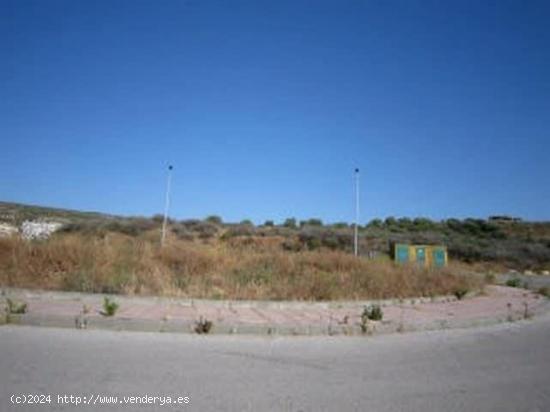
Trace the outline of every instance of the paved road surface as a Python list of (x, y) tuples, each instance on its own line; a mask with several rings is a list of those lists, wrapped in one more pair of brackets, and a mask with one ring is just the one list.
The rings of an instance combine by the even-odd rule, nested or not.
[[(6, 326), (0, 327), (0, 411), (118, 411), (129, 410), (176, 411), (496, 411), (550, 411), (550, 315), (532, 321), (498, 325), (483, 329), (454, 330), (381, 336), (371, 338), (323, 337), (268, 338), (233, 336), (203, 336), (59, 329)], [(122, 404), (106, 406), (58, 405), (56, 397), (52, 397), (52, 405), (34, 406), (11, 406), (10, 395), (22, 393), (72, 394), (76, 396), (107, 395), (130, 396), (156, 395), (188, 396), (191, 403), (181, 405), (131, 406)]]

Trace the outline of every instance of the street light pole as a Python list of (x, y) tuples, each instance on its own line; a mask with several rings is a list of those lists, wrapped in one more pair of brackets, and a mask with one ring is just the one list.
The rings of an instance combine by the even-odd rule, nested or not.
[(166, 235), (166, 231), (168, 216), (169, 207), (170, 199), (170, 195), (171, 181), (173, 166), (169, 164), (168, 170), (167, 183), (165, 201), (165, 207), (162, 227), (161, 242), (161, 246), (163, 246), (165, 242)]
[(354, 255), (358, 257), (358, 232), (359, 210), (359, 170), (357, 167), (355, 170), (355, 214), (354, 237)]

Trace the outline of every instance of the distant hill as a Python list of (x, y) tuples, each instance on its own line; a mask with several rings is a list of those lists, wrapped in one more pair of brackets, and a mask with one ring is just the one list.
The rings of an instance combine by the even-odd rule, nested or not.
[(116, 218), (116, 216), (94, 212), (89, 212), (47, 207), (7, 202), (0, 201), (0, 222), (11, 224), (18, 226), (24, 221), (29, 220), (56, 221), (63, 223), (71, 223), (95, 219), (111, 219)]

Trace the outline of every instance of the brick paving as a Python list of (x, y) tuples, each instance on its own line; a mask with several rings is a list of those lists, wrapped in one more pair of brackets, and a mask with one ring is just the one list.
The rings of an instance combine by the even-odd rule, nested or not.
[[(112, 319), (101, 315), (103, 295), (9, 289), (3, 290), (3, 296), (28, 303), (27, 314), (15, 317), (18, 323), (57, 326), (68, 326), (79, 316), (84, 316), (89, 324), (107, 328), (124, 329), (130, 324), (135, 329), (182, 331), (193, 331), (192, 327), (201, 317), (212, 321), (217, 333), (237, 333), (241, 330), (259, 334), (275, 331), (297, 334), (356, 334), (361, 332), (361, 314), (364, 306), (375, 303), (382, 305), (384, 316), (382, 322), (369, 322), (370, 332), (388, 332), (433, 329), (444, 327), (465, 327), (494, 322), (513, 321), (531, 317), (550, 309), (550, 300), (528, 290), (494, 285), (487, 287), (484, 293), (459, 300), (453, 297), (441, 297), (434, 299), (413, 299), (372, 302), (347, 301), (343, 302), (276, 302), (220, 301), (142, 297), (116, 296), (112, 297), (121, 307)], [(85, 304), (89, 309), (89, 313), (80, 315)]]

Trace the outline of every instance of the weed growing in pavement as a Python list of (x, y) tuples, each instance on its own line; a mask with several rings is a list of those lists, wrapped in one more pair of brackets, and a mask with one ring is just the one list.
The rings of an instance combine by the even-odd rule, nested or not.
[(82, 309), (79, 314), (75, 317), (75, 327), (78, 329), (86, 329), (88, 324), (88, 322), (87, 315), (90, 313), (91, 309), (87, 304), (83, 304)]
[(514, 287), (516, 288), (520, 287), (521, 283), (521, 279), (517, 278), (513, 278), (506, 281), (506, 286), (510, 287)]
[[(368, 321), (369, 321), (368, 317), (365, 312), (365, 310), (364, 310), (361, 316), (361, 318), (360, 327), (363, 334), (367, 333), (368, 331)], [(330, 329), (329, 330), (329, 336), (330, 334)], [(330, 324), (329, 327), (330, 328)]]
[(199, 320), (195, 322), (195, 332), (198, 334), (207, 334), (211, 331), (213, 324), (213, 322), (201, 316)]
[(458, 299), (456, 300), (461, 300), (465, 297), (468, 292), (468, 289), (464, 288), (459, 288), (454, 291), (454, 296)]
[(380, 321), (383, 317), (383, 313), (380, 305), (370, 305), (369, 307), (365, 306), (361, 315), (360, 326), (362, 333), (364, 334), (373, 332), (373, 330), (369, 330), (369, 321)]
[(514, 320), (513, 318), (512, 305), (509, 301), (507, 304), (507, 321), (509, 322), (513, 322)]
[(366, 317), (366, 319), (371, 320), (378, 321), (382, 320), (383, 316), (383, 312), (380, 306), (375, 304), (376, 305), (371, 305), (367, 307), (365, 306), (363, 310), (362, 317), (361, 315), (362, 319)]
[(6, 309), (8, 314), (22, 314), (26, 313), (27, 309), (27, 303), (23, 302), (17, 302), (8, 298), (6, 299), (7, 307)]
[(119, 308), (119, 304), (113, 300), (112, 300), (108, 297), (104, 297), (103, 306), (103, 311), (100, 313), (104, 316), (108, 316), (109, 317), (114, 316), (117, 311)]
[(524, 311), (523, 318), (526, 319), (531, 319), (533, 316), (533, 314), (529, 311), (528, 302), (523, 302), (524, 307)]
[(88, 324), (88, 320), (87, 319), (84, 315), (80, 314), (75, 317), (75, 325), (76, 329), (86, 329)]

